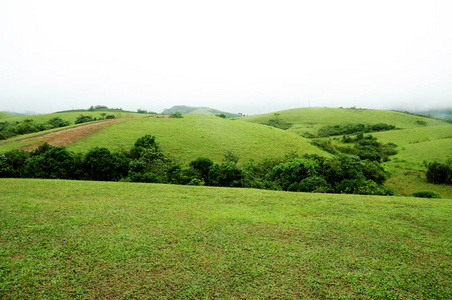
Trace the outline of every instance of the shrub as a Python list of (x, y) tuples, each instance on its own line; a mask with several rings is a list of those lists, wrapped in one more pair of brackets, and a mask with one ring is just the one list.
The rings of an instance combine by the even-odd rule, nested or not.
[(210, 167), (208, 178), (209, 176), (209, 185), (227, 187), (242, 187), (242, 180), (244, 177), (242, 170), (232, 163), (226, 162), (227, 163), (215, 164)]
[(189, 165), (190, 167), (193, 171), (193, 177), (198, 178), (204, 182), (208, 181), (210, 167), (214, 164), (213, 161), (208, 158), (201, 157), (197, 159), (192, 161), (191, 161)]
[(25, 167), (25, 177), (38, 178), (61, 179), (80, 179), (81, 159), (79, 156), (74, 155), (74, 153), (69, 151), (63, 146), (57, 147), (46, 144), (39, 146), (39, 148), (33, 152)]
[(124, 177), (128, 174), (129, 168), (129, 159), (122, 154), (116, 153), (111, 153), (107, 148), (103, 148), (95, 147), (89, 151), (86, 155), (83, 160), (83, 167), (85, 179), (91, 180), (110, 181), (117, 181)]
[(429, 182), (437, 184), (446, 183), (451, 183), (452, 181), (452, 169), (451, 165), (447, 163), (433, 162), (427, 164), (427, 170), (426, 175), (428, 183)]
[(86, 115), (83, 115), (83, 114), (76, 118), (76, 119), (74, 123), (77, 124), (89, 122), (96, 120), (90, 115), (84, 116)]
[(30, 156), (30, 155), (27, 151), (23, 150), (11, 150), (13, 151), (6, 152), (4, 155), (6, 159), (5, 163), (10, 166), (9, 171), (6, 177), (16, 177), (18, 178), (23, 176), (23, 174), (26, 162)]
[(176, 112), (174, 113), (173, 113), (168, 117), (173, 118), (183, 118), (183, 116), (180, 112)]
[(413, 197), (430, 198), (441, 198), (439, 194), (432, 191), (422, 191), (420, 192), (416, 192), (412, 194)]
[(69, 125), (70, 123), (67, 121), (60, 119), (62, 118), (56, 117), (51, 119), (47, 122), (53, 128), (55, 128), (64, 127)]
[(307, 178), (306, 178), (301, 181), (298, 186), (298, 191), (303, 192), (311, 192), (324, 193), (331, 192), (332, 190), (331, 186), (323, 177), (317, 176), (312, 176)]

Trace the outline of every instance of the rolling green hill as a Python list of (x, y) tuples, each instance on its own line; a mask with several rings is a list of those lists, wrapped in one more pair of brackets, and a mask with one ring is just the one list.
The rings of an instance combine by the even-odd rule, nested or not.
[(0, 179), (0, 271), (0, 296), (6, 299), (38, 298), (43, 299), (202, 299), (252, 299), (256, 298), (313, 299), (452, 299), (452, 262), (452, 199), (422, 199), (416, 198), (294, 193), (259, 190), (109, 182), (89, 182), (54, 180)]
[[(251, 123), (219, 118), (214, 116), (190, 114), (181, 119), (163, 118), (142, 118), (123, 119), (104, 126), (102, 130), (90, 135), (86, 136), (72, 144), (68, 145), (68, 149), (77, 152), (86, 152), (91, 148), (96, 146), (108, 148), (116, 152), (123, 149), (128, 150), (137, 139), (147, 134), (155, 135), (164, 151), (186, 163), (199, 157), (207, 157), (220, 162), (227, 151), (231, 151), (241, 156), (239, 164), (244, 163), (251, 159), (259, 160), (268, 157), (280, 157), (295, 152), (299, 154), (312, 153), (329, 156), (329, 154), (310, 144), (307, 139), (293, 133), (270, 127)], [(0, 143), (0, 153), (35, 143), (41, 143), (47, 139), (41, 134), (34, 134), (35, 138), (30, 140), (28, 135)]]
[[(398, 130), (371, 133), (382, 142), (396, 144), (398, 153), (385, 163), (393, 172), (393, 176), (386, 184), (402, 195), (409, 195), (420, 190), (432, 190), (444, 197), (452, 197), (452, 187), (445, 185), (435, 185), (427, 183), (425, 179), (425, 162), (452, 160), (452, 124), (439, 120), (391, 111), (359, 109), (321, 108), (305, 108), (278, 112), (280, 118), (292, 124), (288, 130), (283, 130), (261, 124), (276, 116), (272, 114), (245, 117), (234, 120), (220, 118), (203, 114), (186, 114), (181, 120), (136, 113), (116, 113), (120, 119), (110, 123), (100, 123), (95, 129), (89, 130), (82, 126), (72, 126), (51, 131), (62, 133), (61, 137), (68, 140), (67, 146), (69, 150), (85, 153), (94, 146), (106, 147), (114, 151), (128, 150), (139, 137), (149, 134), (156, 136), (164, 151), (185, 164), (198, 157), (207, 157), (217, 162), (221, 161), (226, 152), (231, 151), (240, 156), (239, 164), (244, 164), (251, 159), (258, 161), (268, 157), (279, 157), (295, 152), (299, 154), (317, 154), (325, 156), (329, 154), (310, 144), (310, 140), (299, 135), (308, 130), (316, 130), (322, 126), (349, 123), (377, 124), (381, 122), (397, 126)], [(23, 147), (30, 149), (45, 141), (51, 141), (49, 131), (16, 137), (0, 143), (0, 153)], [(44, 122), (56, 116), (73, 121), (81, 112), (68, 112), (53, 114), (31, 116), (36, 122)], [(92, 117), (100, 118), (100, 112), (91, 112)], [(16, 117), (7, 120), (23, 120), (31, 117)], [(75, 134), (76, 129), (80, 129), (81, 133)]]
[(78, 141), (67, 148), (76, 152), (83, 152), (94, 146), (106, 147), (114, 150), (127, 149), (134, 143), (136, 139), (146, 134), (151, 134), (157, 137), (158, 141), (165, 151), (187, 163), (199, 157), (207, 157), (219, 162), (227, 151), (231, 151), (241, 156), (239, 163), (244, 163), (250, 159), (259, 160), (268, 157), (279, 157), (292, 152), (296, 152), (300, 154), (313, 153), (325, 155), (326, 153), (311, 145), (308, 140), (295, 134), (274, 128), (251, 123), (231, 120), (205, 115), (187, 114), (181, 119), (170, 119), (156, 118), (134, 119), (123, 122), (112, 123), (108, 128), (85, 139)]
[(204, 107), (179, 106), (175, 106), (169, 109), (165, 109), (162, 113), (163, 114), (170, 114), (174, 113), (179, 112), (182, 114), (201, 114), (212, 115), (223, 114), (228, 118), (234, 117), (238, 117), (240, 115), (236, 114), (227, 112), (220, 111), (215, 109)]
[(27, 119), (31, 119), (39, 123), (44, 123), (48, 121), (53, 118), (58, 117), (64, 120), (68, 121), (73, 125), (77, 117), (81, 116), (79, 115), (92, 116), (93, 118), (102, 119), (101, 113), (114, 114), (118, 118), (146, 117), (150, 115), (144, 114), (139, 114), (135, 112), (122, 112), (106, 111), (100, 110), (92, 112), (88, 111), (81, 110), (79, 111), (60, 112), (49, 114), (44, 114), (28, 116), (15, 116), (8, 118), (8, 122), (22, 121)]
[[(279, 118), (286, 122), (291, 123), (291, 127), (287, 129), (298, 134), (314, 133), (323, 126), (350, 123), (355, 124), (359, 123), (368, 124), (387, 123), (401, 129), (412, 128), (420, 128), (425, 126), (442, 125), (449, 124), (446, 122), (425, 117), (412, 115), (400, 112), (382, 110), (338, 108), (300, 108), (281, 111), (276, 112)], [(265, 124), (271, 119), (275, 117), (275, 113), (264, 114), (242, 117), (241, 120), (256, 123)]]
[(16, 117), (18, 116), (10, 113), (4, 112), (0, 112), (0, 120), (7, 119), (15, 117)]

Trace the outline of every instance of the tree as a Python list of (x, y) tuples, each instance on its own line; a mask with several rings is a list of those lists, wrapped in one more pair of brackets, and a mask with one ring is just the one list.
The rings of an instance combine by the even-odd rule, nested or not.
[(452, 183), (452, 169), (451, 164), (438, 162), (427, 163), (427, 174), (426, 172), (427, 181), (433, 183), (437, 184), (448, 183)]
[(25, 168), (25, 177), (38, 178), (63, 179), (80, 179), (81, 157), (76, 155), (72, 152), (68, 151), (64, 146), (58, 147), (45, 144), (39, 148), (38, 148), (27, 162)]
[(117, 181), (126, 176), (127, 176), (129, 169), (129, 159), (120, 153), (111, 153), (107, 148), (103, 148), (95, 147), (89, 151), (86, 155), (83, 160), (83, 167), (85, 179), (89, 180), (110, 181)]
[(208, 181), (209, 171), (212, 165), (214, 164), (213, 161), (208, 158), (201, 157), (197, 159), (192, 161), (191, 161), (189, 165), (190, 167), (194, 172), (195, 177), (196, 177), (202, 180), (207, 183)]
[(174, 113), (173, 113), (168, 117), (173, 118), (183, 118), (183, 116), (180, 112), (176, 112)]

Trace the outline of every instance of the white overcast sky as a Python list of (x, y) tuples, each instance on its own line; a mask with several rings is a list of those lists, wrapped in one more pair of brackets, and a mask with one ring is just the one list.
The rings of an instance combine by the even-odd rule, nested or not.
[(205, 106), (236, 113), (253, 114), (300, 107), (314, 106), (380, 108), (420, 108), (452, 106), (452, 0), (374, 0), (249, 1), (245, 0), (136, 1), (60, 0), (0, 0), (0, 111), (31, 111), (42, 113), (99, 105), (134, 110), (141, 108), (159, 112), (174, 105)]

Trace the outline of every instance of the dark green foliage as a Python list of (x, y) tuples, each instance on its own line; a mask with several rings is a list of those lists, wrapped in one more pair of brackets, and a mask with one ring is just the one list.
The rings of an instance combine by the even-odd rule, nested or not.
[(326, 193), (331, 192), (333, 191), (331, 186), (323, 177), (319, 176), (312, 176), (302, 180), (298, 185), (298, 191), (303, 192), (307, 192)]
[(80, 179), (81, 173), (81, 157), (76, 155), (72, 152), (68, 151), (64, 146), (58, 147), (52, 146), (46, 143), (34, 151), (33, 151), (25, 166), (25, 172), (24, 170), (25, 177), (34, 178), (66, 179)]
[(222, 114), (216, 114), (216, 116), (222, 118), (226, 118), (226, 116), (223, 112)]
[(327, 137), (337, 135), (347, 135), (362, 132), (360, 133), (365, 133), (383, 131), (395, 129), (396, 126), (383, 123), (379, 123), (374, 125), (356, 124), (352, 124), (330, 125), (320, 128), (317, 133), (318, 137)]
[(266, 175), (267, 181), (271, 182), (271, 186), (275, 189), (282, 190), (288, 190), (291, 185), (290, 190), (296, 190), (299, 188), (294, 186), (307, 177), (314, 176), (318, 174), (319, 165), (315, 161), (311, 160), (303, 159), (294, 159), (280, 164), (276, 166)]
[(65, 121), (60, 118), (56, 117), (43, 124), (34, 122), (35, 121), (31, 119), (27, 119), (21, 122), (16, 122), (10, 123), (6, 121), (4, 122), (0, 122), (0, 140), (7, 139), (15, 136), (20, 135), (42, 131), (55, 128), (67, 126), (69, 125), (69, 122)]
[(242, 170), (232, 163), (226, 162), (227, 163), (216, 164), (212, 165), (209, 171), (209, 185), (227, 187), (242, 187), (242, 180), (244, 177)]
[(427, 174), (426, 172), (427, 181), (432, 183), (439, 184), (448, 184), (452, 183), (452, 163), (431, 162), (426, 165), (427, 167)]
[(337, 148), (333, 145), (331, 140), (328, 140), (316, 139), (311, 141), (311, 144), (318, 147), (323, 150), (327, 152), (335, 155), (339, 153)]
[(78, 117), (77, 117), (74, 123), (77, 124), (89, 122), (95, 121), (95, 117), (94, 119), (91, 115), (86, 115), (86, 116), (82, 114)]
[(29, 152), (22, 150), (12, 150), (4, 154), (3, 169), (2, 174), (1, 172), (1, 177), (16, 177), (18, 178), (24, 176), (24, 170), (26, 162), (30, 156)]
[(214, 164), (213, 161), (208, 158), (207, 158), (202, 157), (190, 162), (189, 167), (193, 170), (192, 177), (196, 178), (203, 181), (204, 182), (208, 182), (209, 175), (209, 171), (212, 165)]
[[(371, 135), (365, 135), (360, 133), (355, 136), (344, 135), (341, 139), (342, 143), (348, 144), (342, 146), (337, 144), (333, 144), (332, 140), (316, 139), (311, 142), (314, 145), (332, 154), (338, 155), (340, 153), (356, 156), (363, 160), (367, 160), (380, 162), (389, 160), (389, 156), (397, 154), (396, 145), (392, 143), (384, 144), (378, 142), (376, 138)], [(339, 140), (336, 137), (335, 140)]]
[(183, 116), (180, 112), (176, 112), (169, 115), (171, 116), (168, 117), (173, 118), (183, 118)]
[(69, 125), (70, 123), (67, 121), (60, 119), (62, 118), (56, 117), (48, 121), (47, 123), (54, 128), (64, 127)]
[(106, 119), (116, 119), (116, 116), (112, 114), (108, 115), (106, 115)]
[[(249, 161), (243, 168), (236, 166), (240, 156), (228, 151), (222, 163), (216, 164), (208, 158), (199, 158), (191, 162), (188, 168), (184, 168), (162, 152), (153, 135), (145, 135), (137, 140), (129, 152), (112, 153), (106, 148), (93, 148), (85, 155), (76, 155), (62, 147), (55, 147), (48, 144), (43, 144), (30, 153), (23, 151), (12, 151), (0, 156), (0, 177), (21, 177), (78, 179), (112, 181), (126, 181), (234, 187), (247, 187), (288, 191), (319, 192), (389, 195), (393, 192), (381, 186), (390, 175), (377, 161), (363, 160), (358, 156), (342, 155), (331, 158), (326, 158), (316, 155), (307, 155), (300, 158), (295, 152), (280, 159), (266, 159), (260, 162)], [(359, 138), (362, 146), (375, 144), (375, 140)]]
[(122, 154), (118, 153), (111, 153), (107, 148), (103, 148), (95, 147), (88, 152), (85, 156), (83, 160), (83, 164), (84, 178), (88, 180), (111, 181), (117, 181), (124, 177), (128, 174), (129, 168), (129, 159)]
[(270, 119), (267, 123), (264, 124), (266, 125), (281, 129), (286, 130), (290, 128), (292, 124), (283, 120), (282, 119), (277, 112), (274, 114), (274, 118)]
[(422, 191), (420, 192), (416, 192), (412, 194), (413, 197), (430, 198), (441, 198), (441, 196), (439, 194), (432, 191)]
[(6, 156), (4, 155), (0, 155), (0, 178), (14, 177), (13, 174), (14, 174), (14, 170), (11, 165), (10, 165)]

